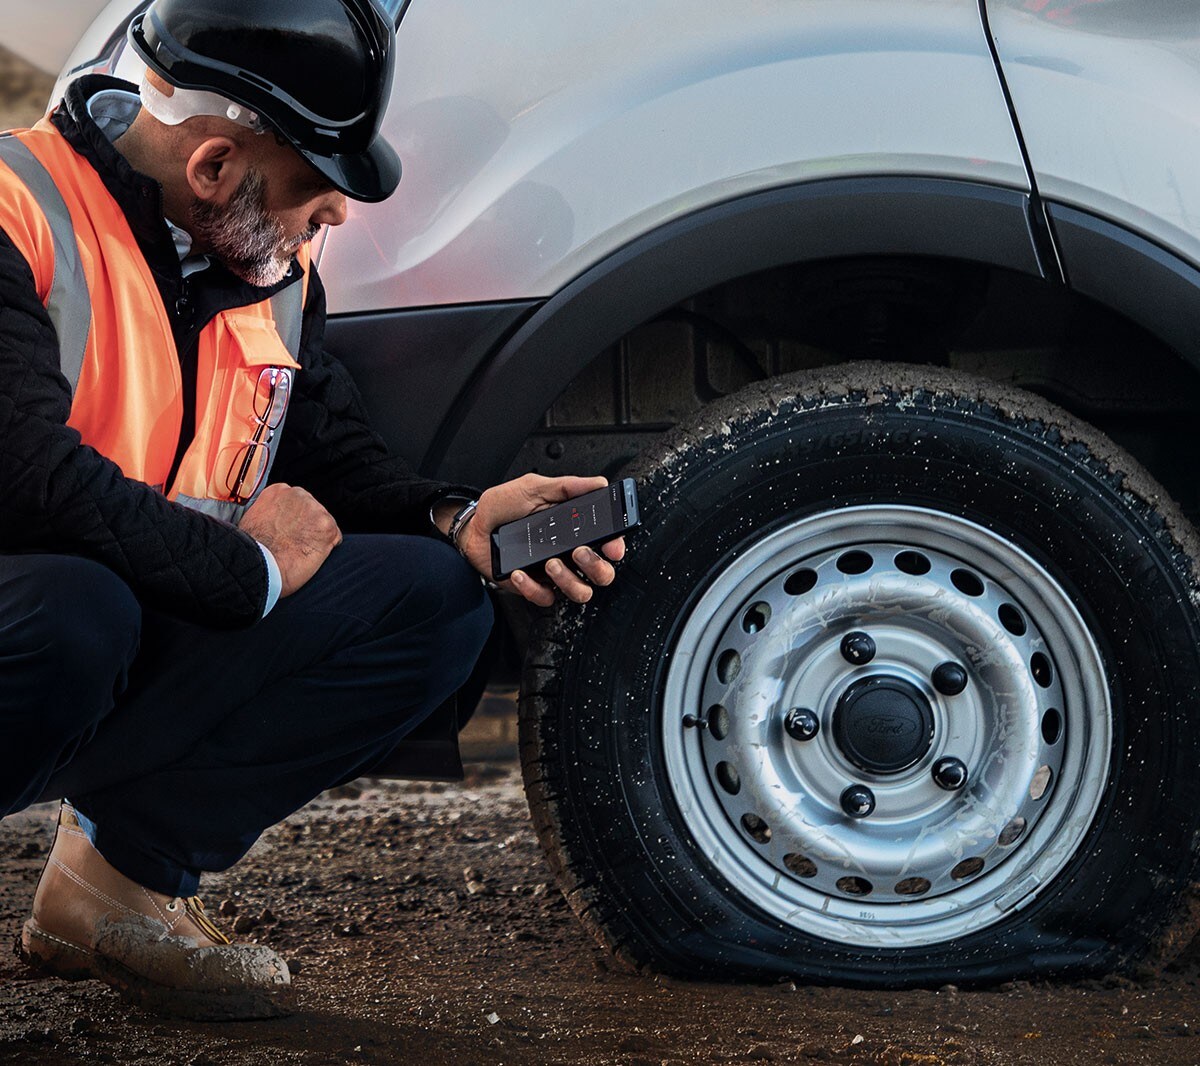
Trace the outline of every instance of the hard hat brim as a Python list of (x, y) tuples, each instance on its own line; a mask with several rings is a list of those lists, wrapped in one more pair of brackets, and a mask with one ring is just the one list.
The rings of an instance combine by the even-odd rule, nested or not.
[(355, 154), (321, 155), (304, 149), (292, 142), (297, 151), (336, 188), (353, 200), (370, 203), (380, 202), (391, 196), (400, 181), (401, 162), (396, 152), (382, 137), (377, 136), (365, 152)]

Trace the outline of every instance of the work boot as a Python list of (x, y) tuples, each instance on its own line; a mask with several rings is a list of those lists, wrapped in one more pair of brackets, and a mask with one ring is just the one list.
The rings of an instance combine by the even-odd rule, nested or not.
[(234, 945), (207, 916), (199, 898), (172, 898), (149, 890), (122, 875), (99, 854), (82, 829), (70, 804), (62, 803), (55, 840), (35, 892), (32, 916), (25, 923), (16, 948), (21, 958), (40, 972), (71, 980), (95, 978), (109, 983), (128, 1001), (157, 1012), (199, 1020), (227, 1020), (277, 1017), (289, 1013), (290, 975), (286, 964), (273, 950), (261, 945)]

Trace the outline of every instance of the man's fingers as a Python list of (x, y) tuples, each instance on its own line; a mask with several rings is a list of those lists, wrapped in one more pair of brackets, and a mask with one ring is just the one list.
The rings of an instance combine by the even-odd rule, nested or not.
[(514, 589), (524, 598), (537, 606), (546, 607), (552, 606), (555, 600), (555, 594), (553, 590), (536, 581), (523, 571), (517, 570), (510, 575), (510, 580)]
[(618, 562), (624, 557), (626, 548), (624, 537), (619, 537), (611, 541), (606, 542), (601, 549), (603, 555), (613, 562)]
[(588, 477), (568, 476), (551, 478), (535, 474), (528, 474), (519, 479), (524, 497), (531, 506), (559, 503), (606, 486), (609, 482), (602, 476)]
[(608, 586), (615, 578), (615, 571), (611, 564), (599, 555), (592, 548), (584, 546), (576, 549), (571, 555), (574, 562), (592, 584), (600, 586)]
[(554, 558), (547, 561), (545, 568), (548, 576), (563, 594), (573, 601), (579, 603), (585, 603), (592, 598), (593, 591), (592, 587), (578, 576), (560, 559)]
[(246, 510), (240, 525), (241, 529), (264, 545), (272, 554), (280, 572), (283, 596), (289, 595), (308, 581), (336, 546), (342, 542), (342, 533), (334, 518), (312, 495), (302, 488), (279, 484), (268, 486)]

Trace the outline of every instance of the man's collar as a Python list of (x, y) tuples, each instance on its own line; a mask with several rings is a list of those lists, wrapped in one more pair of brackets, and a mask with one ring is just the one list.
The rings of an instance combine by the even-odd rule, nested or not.
[(86, 75), (69, 84), (62, 101), (52, 112), (51, 121), (72, 147), (92, 163), (109, 192), (119, 203), (139, 244), (157, 261), (178, 260), (174, 242), (164, 223), (162, 189), (158, 182), (133, 168), (115, 147), (89, 112), (88, 102), (98, 94), (114, 91), (136, 93), (136, 87), (130, 83), (105, 75)]
[(85, 101), (87, 113), (110, 143), (114, 143), (129, 130), (141, 109), (140, 98), (137, 93), (123, 88), (109, 88), (96, 93)]

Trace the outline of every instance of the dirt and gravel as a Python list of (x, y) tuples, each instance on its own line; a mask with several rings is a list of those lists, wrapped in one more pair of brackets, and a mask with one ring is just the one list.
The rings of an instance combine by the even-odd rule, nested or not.
[[(157, 1019), (131, 1009), (96, 981), (74, 984), (33, 976), (10, 954), (0, 959), (0, 1063), (45, 1066), (103, 1063), (205, 1066), (268, 1064), (531, 1064), (842, 1063), (913, 1066), (948, 1064), (1194, 1064), (1200, 1061), (1200, 959), (1193, 953), (1164, 977), (1141, 985), (1124, 980), (1009, 985), (986, 991), (939, 989), (887, 994), (792, 985), (732, 986), (678, 981), (619, 971), (583, 930), (552, 883), (532, 832), (515, 762), (473, 764), (463, 785), (363, 781), (322, 797), (264, 836), (240, 866), (205, 883), (205, 900), (242, 939), (271, 944), (295, 967), (298, 1014), (269, 1022), (202, 1024)], [(0, 823), (0, 936), (12, 940), (25, 916), (52, 830), (53, 808), (44, 805)]]

